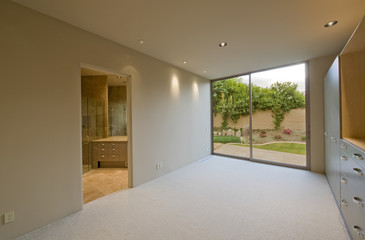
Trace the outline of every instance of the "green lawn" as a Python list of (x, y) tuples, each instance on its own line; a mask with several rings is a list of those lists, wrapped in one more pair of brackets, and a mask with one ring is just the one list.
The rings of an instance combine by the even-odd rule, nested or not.
[[(305, 155), (306, 153), (306, 146), (305, 144), (293, 143), (271, 143), (273, 144), (261, 145), (253, 145), (253, 148), (268, 150), (275, 151), (291, 153)], [(246, 147), (249, 147), (249, 145), (238, 144), (234, 144), (234, 145)]]
[(239, 143), (241, 142), (239, 137), (233, 136), (214, 136), (214, 143)]

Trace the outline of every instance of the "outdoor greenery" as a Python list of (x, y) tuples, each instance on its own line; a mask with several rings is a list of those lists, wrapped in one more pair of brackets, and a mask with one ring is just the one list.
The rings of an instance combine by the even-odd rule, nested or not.
[[(281, 124), (285, 117), (285, 114), (292, 109), (301, 108), (305, 107), (305, 99), (304, 94), (297, 89), (297, 84), (289, 82), (277, 82), (266, 88), (252, 85), (252, 112), (260, 110), (271, 110), (275, 129), (279, 129)], [(245, 116), (249, 114), (249, 88), (248, 84), (243, 83), (239, 77), (226, 80), (213, 82), (213, 92), (212, 96), (213, 104), (213, 113), (215, 114), (220, 113), (222, 117), (222, 128), (227, 128), (228, 118), (229, 118), (233, 121), (237, 121), (241, 116)]]
[[(285, 152), (289, 153), (305, 155), (306, 153), (306, 146), (305, 144), (295, 143), (271, 143), (273, 144), (257, 145), (253, 145), (253, 148), (268, 150), (274, 151)], [(249, 147), (249, 145), (238, 144), (234, 144), (234, 145), (246, 147)]]
[(239, 137), (233, 136), (214, 136), (214, 143), (239, 143), (241, 142)]

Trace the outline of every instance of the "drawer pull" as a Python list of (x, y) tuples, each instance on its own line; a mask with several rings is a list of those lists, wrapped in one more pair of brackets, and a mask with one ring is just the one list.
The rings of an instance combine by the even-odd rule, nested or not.
[(362, 199), (361, 199), (358, 197), (354, 197), (353, 200), (353, 202), (359, 206), (361, 209), (363, 206), (363, 204)]
[(327, 138), (328, 134), (327, 132), (326, 132), (324, 132), (324, 136), (326, 136)]
[(102, 158), (104, 158), (104, 155), (101, 155)]
[(364, 239), (364, 236), (361, 232), (362, 230), (359, 226), (355, 225), (351, 228), (357, 233), (357, 234), (360, 239)]
[(333, 142), (337, 142), (337, 139), (335, 137), (331, 137), (331, 139)]
[(113, 158), (115, 158), (115, 155), (112, 155)]
[(101, 151), (104, 151), (106, 149), (101, 149)]
[(349, 183), (348, 182), (348, 181), (345, 177), (341, 177), (341, 182), (345, 184)]
[(355, 153), (354, 152), (353, 157), (358, 159), (359, 160), (364, 160), (364, 159), (361, 154), (357, 153)]
[(352, 227), (354, 231), (359, 232), (361, 232), (361, 228), (359, 226), (355, 225)]
[(362, 170), (357, 168), (353, 168), (353, 171), (359, 176), (363, 176)]
[(345, 156), (341, 156), (341, 160), (342, 160), (346, 161), (347, 159), (347, 157)]
[(347, 207), (348, 205), (347, 201), (344, 199), (341, 200), (341, 205)]
[(112, 151), (115, 151), (115, 148), (113, 148)]
[(103, 146), (104, 146), (104, 143), (100, 144)]
[(342, 149), (347, 149), (347, 146), (343, 144), (341, 146)]

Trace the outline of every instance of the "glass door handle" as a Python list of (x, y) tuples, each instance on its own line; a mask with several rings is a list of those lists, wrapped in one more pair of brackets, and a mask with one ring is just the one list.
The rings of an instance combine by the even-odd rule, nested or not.
[(85, 141), (83, 141), (83, 144), (88, 144), (89, 142), (89, 136), (86, 136), (85, 139)]

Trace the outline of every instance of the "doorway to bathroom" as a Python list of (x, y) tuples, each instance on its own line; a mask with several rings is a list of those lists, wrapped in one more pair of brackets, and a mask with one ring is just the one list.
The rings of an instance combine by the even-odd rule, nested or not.
[(129, 179), (128, 137), (129, 127), (127, 119), (129, 110), (128, 99), (128, 76), (100, 71), (93, 68), (81, 67), (81, 114), (82, 136), (82, 169), (83, 191), (83, 200), (84, 204), (120, 190), (126, 189), (131, 185)]

